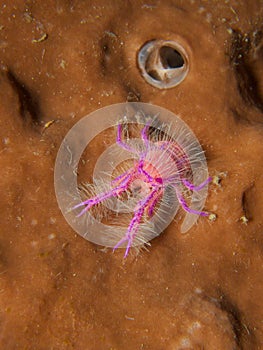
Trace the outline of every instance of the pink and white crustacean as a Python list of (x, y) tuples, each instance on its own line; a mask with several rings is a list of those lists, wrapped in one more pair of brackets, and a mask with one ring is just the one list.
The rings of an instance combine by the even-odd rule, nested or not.
[(202, 216), (207, 216), (208, 212), (192, 209), (190, 208), (185, 197), (185, 193), (191, 191), (199, 191), (205, 187), (211, 179), (210, 176), (203, 182), (196, 186), (192, 183), (193, 177), (189, 158), (181, 146), (173, 139), (167, 139), (151, 142), (148, 137), (150, 125), (145, 125), (141, 132), (141, 136), (142, 144), (139, 148), (134, 145), (130, 145), (122, 140), (122, 126), (118, 123), (117, 130), (117, 137), (116, 141), (119, 146), (125, 150), (136, 156), (133, 166), (121, 174), (114, 178), (111, 182), (111, 187), (107, 190), (102, 192), (75, 205), (73, 209), (84, 207), (78, 215), (80, 216), (93, 207), (112, 197), (116, 197), (122, 201), (122, 195), (129, 193), (129, 197), (137, 198), (137, 202), (132, 209), (133, 215), (128, 225), (126, 233), (114, 246), (114, 250), (126, 243), (126, 249), (124, 257), (127, 257), (134, 240), (137, 235), (141, 225), (145, 223), (157, 211), (159, 204), (163, 197), (165, 189), (170, 188), (174, 190), (178, 201), (181, 206), (186, 212)]
[[(207, 212), (203, 210), (207, 194), (208, 184), (211, 179), (208, 174), (206, 159), (201, 145), (191, 130), (183, 120), (170, 111), (161, 107), (144, 103), (121, 103), (102, 108), (79, 120), (71, 129), (65, 137), (59, 149), (56, 161), (54, 178), (56, 195), (59, 206), (66, 220), (73, 229), (84, 238), (94, 243), (106, 247), (125, 248), (125, 258), (132, 247), (142, 247), (163, 232), (174, 219), (180, 207), (185, 212), (180, 223), (180, 229), (182, 233), (189, 231), (197, 221), (200, 216), (208, 216)], [(89, 151), (89, 143), (98, 136), (107, 142), (100, 143), (100, 154), (96, 156), (92, 177), (93, 181), (87, 184), (82, 182), (86, 175), (79, 181), (79, 163), (88, 162), (92, 155)], [(115, 130), (115, 137), (109, 138), (108, 129)], [(87, 150), (85, 158), (83, 150)]]

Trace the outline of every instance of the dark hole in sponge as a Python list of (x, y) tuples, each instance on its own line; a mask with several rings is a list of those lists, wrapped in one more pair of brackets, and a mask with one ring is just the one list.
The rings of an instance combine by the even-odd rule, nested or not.
[(167, 46), (164, 46), (160, 48), (159, 53), (162, 64), (165, 69), (170, 69), (179, 68), (183, 66), (184, 64), (184, 60), (182, 56), (178, 51), (171, 47)]

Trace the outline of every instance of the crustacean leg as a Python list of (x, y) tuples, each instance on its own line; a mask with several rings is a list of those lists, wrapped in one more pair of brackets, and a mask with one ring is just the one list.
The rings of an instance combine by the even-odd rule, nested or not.
[(103, 192), (91, 198), (80, 203), (73, 207), (73, 209), (76, 209), (82, 206), (86, 206), (85, 207), (77, 216), (78, 217), (82, 215), (92, 207), (111, 197), (115, 197), (121, 194), (127, 190), (128, 188), (134, 172), (133, 170), (130, 171), (121, 175), (118, 180), (119, 184), (113, 188), (108, 191)]
[(208, 213), (203, 211), (199, 211), (194, 209), (191, 209), (187, 204), (184, 198), (182, 193), (178, 190), (176, 188), (176, 194), (179, 202), (183, 209), (187, 212), (188, 212), (192, 214), (196, 214), (202, 216), (207, 216), (210, 214)]
[(122, 124), (118, 124), (117, 127), (117, 132), (116, 143), (122, 148), (132, 153), (137, 153), (137, 150), (129, 145), (125, 142), (123, 141), (122, 136)]
[(132, 245), (134, 239), (136, 235), (143, 216), (145, 212), (146, 209), (155, 196), (158, 189), (154, 189), (146, 198), (146, 199), (142, 200), (138, 203), (137, 208), (134, 212), (134, 215), (130, 223), (126, 232), (126, 235), (115, 245), (114, 250), (121, 246), (124, 242), (127, 242), (126, 250), (125, 253), (124, 258), (126, 258)]
[(212, 178), (213, 177), (208, 177), (205, 181), (200, 184), (201, 185), (196, 186), (187, 180), (186, 179), (182, 179), (182, 181), (185, 186), (186, 187), (192, 191), (198, 191), (202, 189), (210, 182), (211, 182)]
[(147, 147), (148, 147), (149, 141), (147, 133), (149, 129), (149, 123), (147, 123), (143, 128), (141, 132), (141, 137)]

